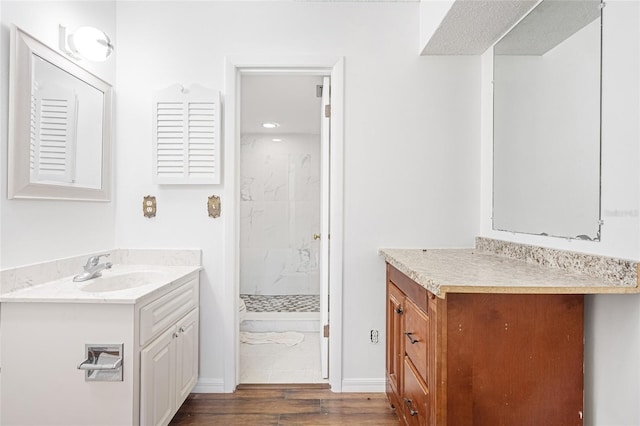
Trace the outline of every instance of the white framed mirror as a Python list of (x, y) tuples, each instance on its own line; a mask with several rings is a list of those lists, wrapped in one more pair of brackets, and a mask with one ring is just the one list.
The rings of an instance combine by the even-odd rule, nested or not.
[(596, 241), (600, 239), (601, 74), (602, 36), (602, 5), (600, 0), (543, 0), (494, 46), (494, 80), (493, 230)]
[(111, 122), (112, 88), (109, 84), (15, 26), (11, 27), (10, 65), (8, 187), (8, 198), (102, 201), (110, 201), (111, 191)]

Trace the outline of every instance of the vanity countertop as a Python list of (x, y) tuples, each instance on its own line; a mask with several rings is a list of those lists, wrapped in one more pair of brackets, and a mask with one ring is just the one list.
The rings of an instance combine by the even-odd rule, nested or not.
[[(84, 282), (73, 282), (73, 276), (71, 276), (2, 294), (0, 298), (0, 302), (4, 303), (17, 302), (44, 303), (93, 303), (134, 304), (146, 297), (167, 288), (202, 269), (202, 266), (124, 265), (115, 264), (111, 269), (102, 271), (102, 277), (95, 278)], [(124, 289), (103, 291), (100, 287), (106, 288), (113, 283), (123, 282), (120, 280), (130, 280), (132, 285)]]
[(423, 287), (443, 299), (447, 293), (478, 293), (581, 294), (620, 293), (640, 293), (640, 289), (637, 285), (633, 286), (580, 273), (570, 272), (480, 251), (476, 249), (380, 249), (379, 251), (386, 261)]

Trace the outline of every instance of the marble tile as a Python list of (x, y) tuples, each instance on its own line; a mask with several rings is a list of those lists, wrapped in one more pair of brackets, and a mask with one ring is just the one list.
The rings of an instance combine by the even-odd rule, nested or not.
[(247, 294), (241, 293), (240, 297), (245, 301), (247, 312), (320, 312), (320, 296), (316, 294), (263, 295)]
[(548, 267), (576, 273), (581, 273), (623, 285), (638, 286), (638, 262), (627, 260), (595, 255), (522, 244), (481, 237), (476, 237), (476, 248), (481, 251)]
[(320, 231), (320, 141), (318, 135), (282, 135), (282, 142), (272, 142), (273, 135), (243, 135), (241, 145), (241, 221), (240, 228), (241, 264), (241, 291), (259, 294), (288, 294), (292, 292), (305, 292), (312, 288), (319, 289), (318, 273), (318, 243), (313, 241), (313, 234)]
[(286, 266), (288, 249), (243, 248), (241, 248), (240, 281), (240, 286), (241, 292), (246, 293), (259, 294), (266, 291), (274, 283), (286, 272)]

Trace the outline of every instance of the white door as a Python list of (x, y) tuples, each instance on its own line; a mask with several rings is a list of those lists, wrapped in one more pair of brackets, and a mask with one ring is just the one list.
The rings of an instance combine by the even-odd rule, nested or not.
[(140, 421), (141, 425), (150, 426), (167, 425), (173, 416), (175, 401), (175, 380), (176, 362), (175, 328), (172, 327), (156, 339), (141, 351), (141, 398)]
[(322, 378), (328, 379), (329, 325), (329, 249), (330, 227), (329, 217), (330, 169), (330, 78), (326, 75), (323, 79), (321, 116), (321, 220), (320, 257), (320, 301), (321, 325), (320, 336), (321, 358), (321, 368)]
[(176, 352), (177, 352), (176, 359), (176, 408), (180, 406), (184, 402), (196, 383), (198, 378), (198, 360), (199, 352), (198, 347), (199, 329), (199, 310), (195, 309), (176, 324), (178, 334)]

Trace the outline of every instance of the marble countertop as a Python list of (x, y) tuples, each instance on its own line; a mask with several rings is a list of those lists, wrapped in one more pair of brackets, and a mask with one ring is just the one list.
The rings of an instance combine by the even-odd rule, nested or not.
[[(95, 278), (84, 282), (73, 282), (73, 275), (34, 286), (5, 293), (0, 296), (0, 302), (4, 303), (15, 302), (57, 303), (95, 303), (132, 304), (177, 282), (187, 276), (202, 270), (201, 266), (174, 266), (152, 265), (124, 265), (116, 264), (110, 269), (102, 271), (102, 277)], [(100, 287), (108, 286), (108, 280), (122, 280), (131, 280), (132, 287), (118, 290), (102, 291)]]
[(576, 294), (621, 293), (640, 293), (640, 288), (613, 281), (609, 281), (584, 274), (555, 269), (473, 249), (380, 249), (379, 251), (386, 261), (423, 287), (443, 299), (447, 293), (483, 293)]

